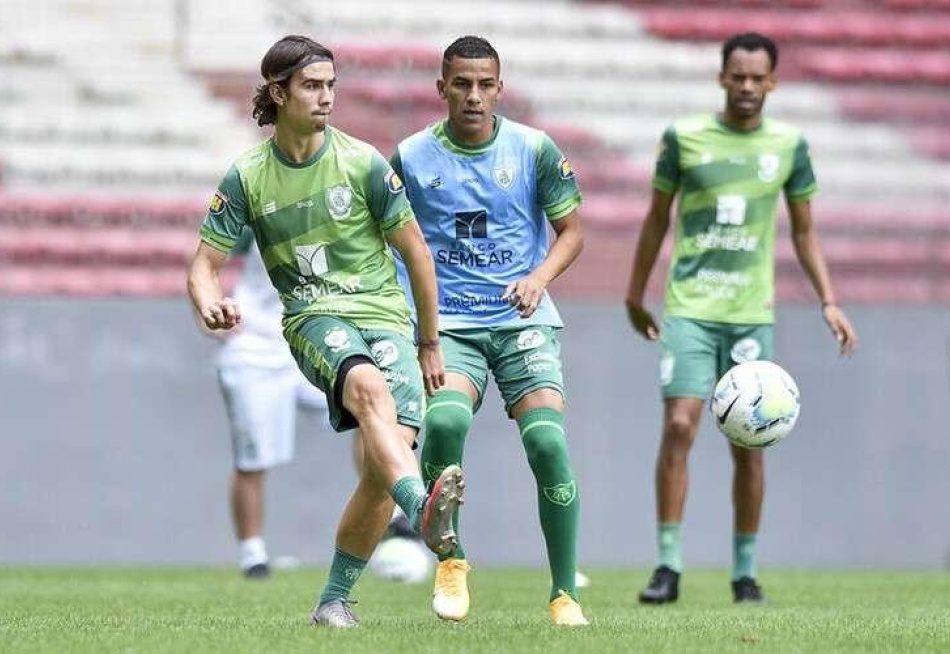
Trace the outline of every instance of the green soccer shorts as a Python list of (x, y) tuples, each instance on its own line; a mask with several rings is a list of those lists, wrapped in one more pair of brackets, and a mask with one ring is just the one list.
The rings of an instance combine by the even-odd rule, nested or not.
[(484, 329), (451, 330), (439, 332), (447, 371), (462, 374), (472, 381), (478, 392), (478, 399), (474, 411), (480, 407), (487, 386), (489, 371), (493, 375), (509, 416), (512, 407), (527, 394), (537, 389), (546, 388), (555, 390), (565, 397), (560, 349), (559, 328), (541, 325), (534, 325), (526, 327), (499, 327)]
[(666, 398), (677, 397), (691, 397), (707, 399), (720, 376), (737, 363), (759, 359), (772, 360), (774, 353), (774, 329), (772, 324), (735, 324), (697, 320), (674, 316), (664, 318), (661, 330), (660, 381), (662, 396)]
[(360, 329), (346, 321), (333, 316), (315, 314), (294, 321), (285, 328), (284, 333), (292, 353), (304, 375), (326, 394), (331, 424), (337, 432), (357, 428), (357, 421), (342, 405), (342, 388), (337, 390), (337, 381), (345, 361), (355, 356), (365, 357), (374, 362), (384, 375), (395, 401), (398, 423), (419, 429), (425, 410), (425, 392), (416, 349), (411, 339), (396, 330)]

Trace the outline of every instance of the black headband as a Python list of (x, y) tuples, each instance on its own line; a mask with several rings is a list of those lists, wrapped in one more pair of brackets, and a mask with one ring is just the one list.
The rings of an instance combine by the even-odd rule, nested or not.
[(271, 76), (267, 80), (269, 83), (282, 82), (291, 77), (297, 71), (313, 63), (321, 61), (326, 61), (333, 62), (332, 57), (322, 54), (311, 54), (303, 59), (299, 62), (276, 74)]

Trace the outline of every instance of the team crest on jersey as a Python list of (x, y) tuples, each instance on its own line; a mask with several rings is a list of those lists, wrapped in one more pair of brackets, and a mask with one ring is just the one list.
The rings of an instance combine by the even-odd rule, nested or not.
[(228, 202), (228, 197), (219, 190), (217, 190), (211, 200), (209, 206), (209, 213), (216, 216), (222, 214)]
[(758, 161), (758, 178), (763, 182), (767, 183), (775, 181), (777, 177), (780, 162), (778, 154), (760, 154)]
[(519, 333), (517, 340), (517, 347), (520, 350), (535, 349), (546, 343), (546, 339), (544, 335), (540, 330), (534, 329), (528, 329)]
[(562, 157), (558, 164), (558, 168), (561, 179), (565, 180), (572, 179), (574, 175), (573, 167), (567, 157)]
[(399, 175), (395, 173), (396, 172), (391, 170), (386, 174), (385, 179), (386, 185), (390, 193), (397, 194), (403, 190), (403, 183)]
[(349, 214), (351, 209), (352, 195), (351, 189), (345, 185), (330, 187), (326, 192), (326, 202), (327, 208), (333, 218), (338, 219), (346, 218)]
[(493, 169), (492, 174), (494, 181), (503, 189), (508, 190), (511, 188), (514, 182), (514, 167), (500, 167)]

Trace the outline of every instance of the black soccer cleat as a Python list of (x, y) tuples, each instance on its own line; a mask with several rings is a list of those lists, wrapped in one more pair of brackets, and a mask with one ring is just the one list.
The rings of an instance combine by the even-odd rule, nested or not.
[(243, 574), (246, 579), (259, 580), (267, 579), (271, 573), (269, 565), (266, 563), (257, 563), (243, 570)]
[(661, 565), (654, 570), (647, 587), (639, 593), (639, 602), (646, 604), (662, 604), (675, 602), (678, 598), (678, 589), (680, 573), (665, 565)]
[(734, 599), (736, 603), (744, 602), (761, 603), (765, 601), (765, 598), (761, 588), (753, 577), (744, 576), (737, 580), (731, 582)]

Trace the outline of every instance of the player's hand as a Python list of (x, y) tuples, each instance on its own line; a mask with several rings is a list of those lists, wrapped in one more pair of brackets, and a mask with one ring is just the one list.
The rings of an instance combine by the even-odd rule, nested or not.
[(528, 318), (535, 312), (544, 296), (546, 285), (536, 278), (530, 275), (509, 284), (502, 296), (502, 300), (506, 302), (517, 310), (521, 318)]
[(236, 302), (231, 297), (225, 297), (201, 307), (199, 312), (202, 320), (207, 328), (211, 330), (225, 329), (226, 330), (231, 329), (241, 322), (241, 315), (240, 310)]
[(843, 310), (835, 304), (828, 304), (823, 306), (822, 311), (822, 315), (832, 332), (839, 346), (839, 354), (844, 355), (852, 355), (858, 346), (858, 338), (855, 330)]
[(431, 345), (427, 344), (418, 346), (418, 358), (422, 372), (424, 385), (427, 395), (431, 396), (440, 388), (445, 384), (445, 370), (443, 354), (440, 345), (436, 344)]
[(626, 301), (625, 304), (629, 320), (634, 329), (644, 337), (649, 340), (657, 340), (659, 337), (659, 329), (653, 316), (642, 304)]

